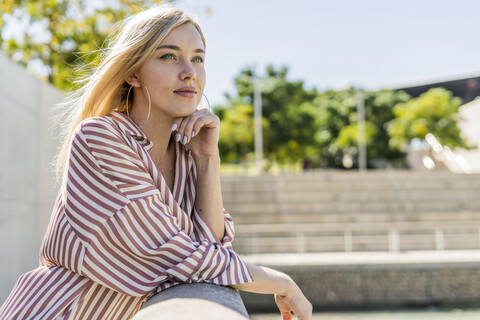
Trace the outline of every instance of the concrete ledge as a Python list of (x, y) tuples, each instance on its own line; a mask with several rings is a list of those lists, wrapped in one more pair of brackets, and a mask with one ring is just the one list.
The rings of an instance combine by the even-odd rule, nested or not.
[(437, 264), (466, 264), (471, 263), (476, 265), (480, 264), (480, 250), (460, 250), (456, 251), (411, 251), (394, 253), (386, 252), (350, 252), (318, 253), (262, 254), (241, 255), (243, 259), (251, 263), (274, 267), (279, 266), (287, 266), (312, 265), (321, 267), (338, 266), (344, 266), (348, 265), (361, 267), (367, 265), (373, 265), (377, 266), (384, 265), (411, 265), (418, 264), (422, 265)]
[(204, 283), (193, 283), (180, 285), (167, 289), (154, 295), (137, 314), (132, 320), (156, 320), (165, 319), (188, 320), (192, 319), (207, 320), (223, 320), (227, 319), (236, 320), (242, 320), (249, 319), (248, 314), (237, 290), (228, 287)]
[[(469, 251), (455, 252), (442, 251), (438, 252), (415, 252), (394, 254), (388, 253), (359, 253), (315, 254), (248, 256), (243, 257), (246, 261), (271, 267), (289, 274), (301, 288), (305, 295), (312, 303), (315, 311), (343, 309), (387, 308), (423, 306), (464, 306), (477, 305), (480, 300), (480, 251)], [(268, 311), (277, 312), (273, 297), (269, 295), (260, 295), (241, 292), (242, 298), (249, 312)]]

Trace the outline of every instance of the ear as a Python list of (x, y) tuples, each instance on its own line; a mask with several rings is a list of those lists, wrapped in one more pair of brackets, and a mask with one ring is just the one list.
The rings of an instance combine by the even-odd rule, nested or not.
[(141, 82), (136, 74), (131, 76), (130, 76), (125, 79), (126, 82), (132, 86), (136, 87), (140, 87), (141, 86)]

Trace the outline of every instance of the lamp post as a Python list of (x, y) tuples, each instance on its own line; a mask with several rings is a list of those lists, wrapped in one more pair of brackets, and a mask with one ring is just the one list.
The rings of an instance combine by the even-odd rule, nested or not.
[(262, 120), (262, 100), (261, 95), (260, 80), (257, 76), (253, 67), (252, 69), (253, 76), (254, 96), (254, 134), (255, 156), (255, 162), (257, 173), (262, 174), (263, 170), (263, 143)]
[(358, 161), (359, 165), (359, 171), (365, 171), (367, 167), (366, 146), (365, 118), (364, 97), (364, 93), (359, 90), (357, 94), (357, 110), (358, 132), (358, 137), (359, 159)]

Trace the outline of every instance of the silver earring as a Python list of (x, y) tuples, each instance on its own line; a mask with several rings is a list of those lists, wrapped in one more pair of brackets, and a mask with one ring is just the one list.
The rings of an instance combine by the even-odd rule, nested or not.
[(129, 108), (128, 104), (129, 102), (129, 98), (130, 92), (133, 87), (133, 85), (131, 85), (127, 93), (126, 102), (126, 109), (127, 115), (131, 120), (129, 113)]
[[(147, 117), (145, 121), (142, 125), (139, 125), (139, 128), (141, 128), (145, 125), (148, 120), (150, 116), (151, 110), (151, 97), (148, 89), (140, 80), (140, 84), (146, 89), (148, 97), (148, 105), (149, 107)], [(129, 113), (129, 108), (128, 104), (129, 102), (129, 98), (130, 92), (133, 87), (133, 85), (131, 85), (127, 93), (126, 104), (126, 109), (127, 115), (131, 120)]]
[(147, 117), (145, 121), (140, 127), (140, 128), (144, 126), (148, 120), (150, 116), (151, 112), (151, 97), (148, 89), (147, 86), (140, 81), (141, 85), (146, 89), (148, 97), (148, 105), (149, 107)]
[(211, 106), (209, 100), (206, 95), (202, 92), (203, 97), (205, 97), (206, 101), (207, 102), (209, 111), (212, 111)]

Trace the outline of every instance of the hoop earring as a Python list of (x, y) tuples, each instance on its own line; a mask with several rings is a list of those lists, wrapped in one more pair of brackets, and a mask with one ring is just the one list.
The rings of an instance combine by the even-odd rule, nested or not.
[[(149, 107), (146, 120), (145, 121), (142, 125), (139, 125), (139, 128), (141, 128), (145, 125), (149, 118), (151, 113), (151, 97), (148, 88), (140, 80), (140, 84), (146, 89), (148, 97), (148, 105)], [(126, 108), (127, 116), (133, 121), (130, 117), (129, 112), (129, 107), (128, 105), (130, 92), (133, 87), (133, 85), (131, 85), (127, 93), (126, 104)]]
[(128, 104), (129, 102), (129, 98), (130, 92), (133, 87), (133, 85), (131, 85), (127, 93), (126, 102), (126, 110), (128, 118), (130, 118), (131, 120), (129, 113), (129, 108)]
[(208, 98), (202, 91), (203, 98), (204, 96), (207, 102), (209, 111), (212, 111), (210, 103)]

